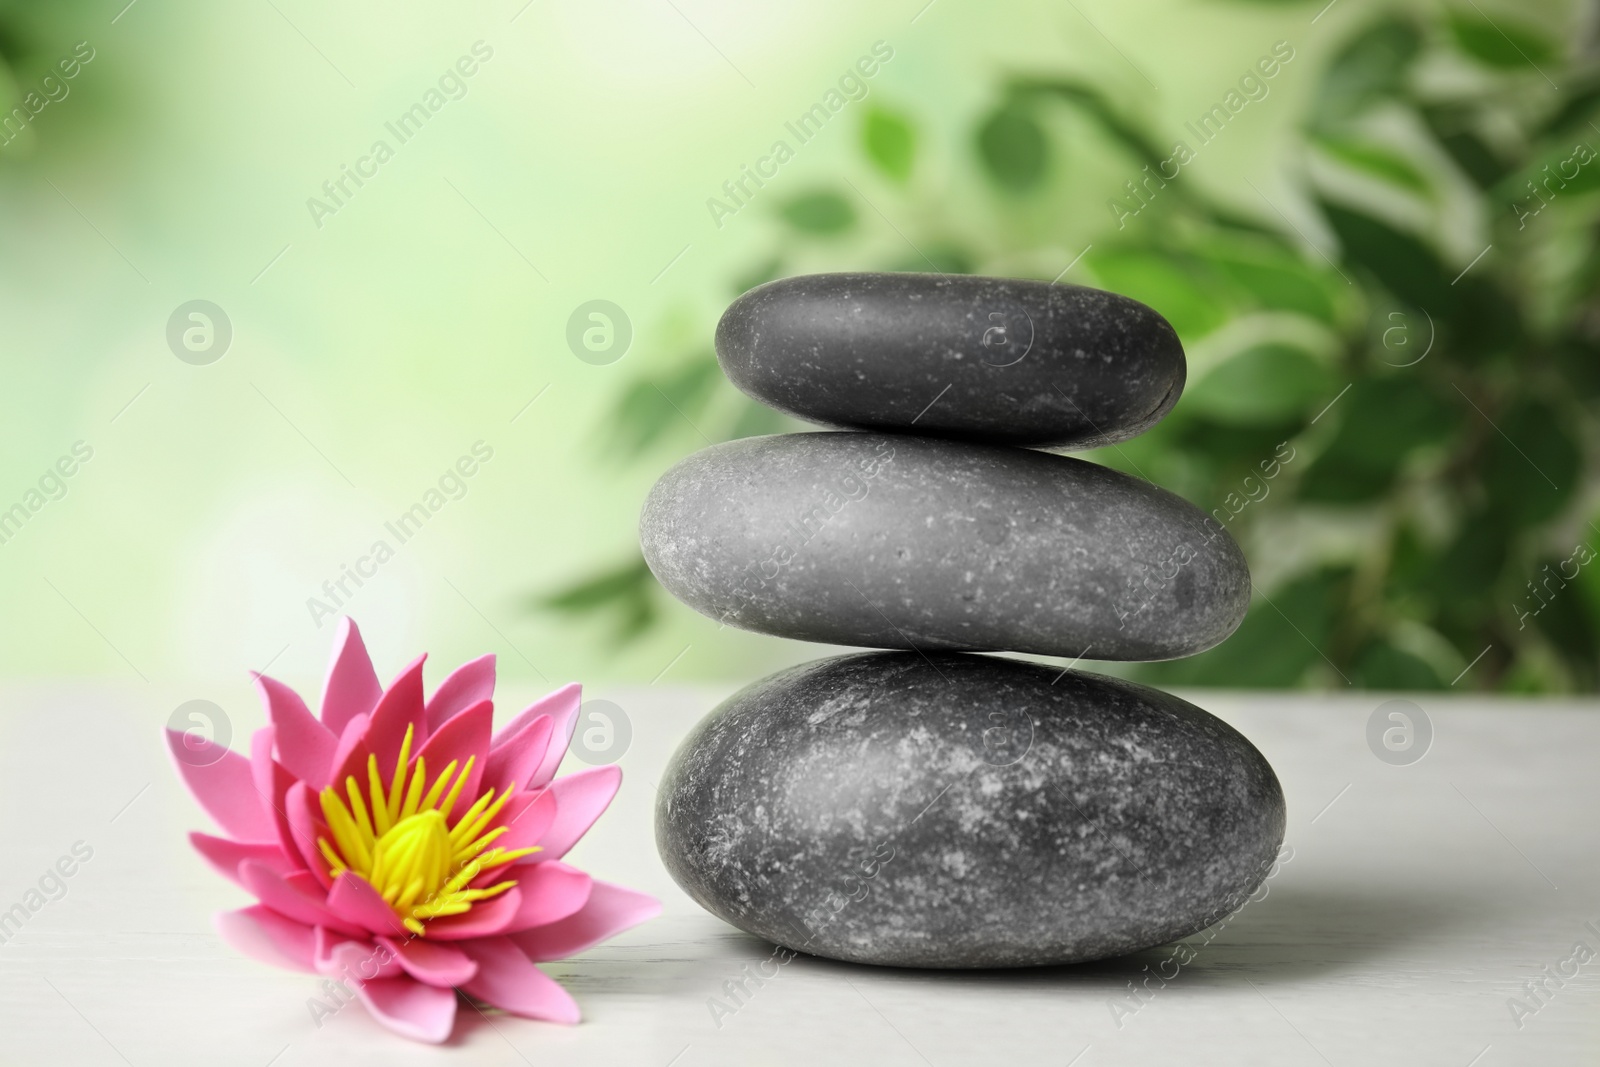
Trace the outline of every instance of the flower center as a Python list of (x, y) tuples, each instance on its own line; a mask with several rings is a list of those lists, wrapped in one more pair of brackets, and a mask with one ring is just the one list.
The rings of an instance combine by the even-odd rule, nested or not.
[(469, 886), (481, 873), (540, 850), (537, 846), (512, 851), (489, 846), (510, 827), (487, 828), (512, 797), (511, 786), (497, 796), (493, 788), (479, 796), (466, 812), (452, 822), (450, 818), (476, 759), (470, 756), (462, 768), (452, 760), (429, 787), (424, 757), (418, 756), (414, 767), (408, 767), (413, 731), (408, 726), (389, 788), (383, 786), (375, 756), (369, 756), (366, 793), (353, 775), (346, 778), (343, 797), (333, 784), (320, 793), (321, 807), (334, 841), (318, 838), (318, 845), (334, 879), (349, 871), (365, 878), (400, 916), (406, 927), (419, 936), (425, 934), (425, 920), (467, 912), (475, 902), (496, 896), (517, 883), (508, 880), (482, 889)]

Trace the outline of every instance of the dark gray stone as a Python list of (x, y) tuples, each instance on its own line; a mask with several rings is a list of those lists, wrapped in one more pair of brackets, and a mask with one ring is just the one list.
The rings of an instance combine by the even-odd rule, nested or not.
[(645, 558), (664, 587), (697, 611), (740, 628), (802, 640), (882, 648), (1008, 651), (1114, 660), (1158, 660), (1189, 655), (1213, 646), (1235, 629), (1249, 605), (1250, 580), (1243, 554), (1222, 526), (1179, 497), (1148, 483), (1085, 461), (1036, 451), (882, 434), (819, 432), (743, 439), (702, 450), (668, 471), (653, 488), (643, 510), (640, 535)]
[(749, 933), (802, 952), (853, 962), (939, 968), (1001, 967), (1071, 963), (1123, 954), (1195, 934), (1239, 907), (1268, 874), (1284, 835), (1285, 809), (1280, 785), (1265, 758), (1230, 726), (1177, 697), (1132, 683), (1003, 658), (945, 653), (868, 653), (821, 660), (760, 681), (727, 700), (693, 731), (676, 754), (659, 789), (655, 834), (671, 876), (703, 907)]
[(1185, 357), (1177, 335), (1161, 315), (1133, 299), (1096, 289), (1012, 279), (924, 274), (847, 273), (800, 276), (767, 283), (742, 295), (726, 310), (716, 330), (716, 350), (724, 371), (737, 387), (760, 402), (809, 421), (842, 428), (896, 431), (1018, 445), (1088, 448), (1132, 437), (1154, 425), (1179, 399), (1186, 377)]

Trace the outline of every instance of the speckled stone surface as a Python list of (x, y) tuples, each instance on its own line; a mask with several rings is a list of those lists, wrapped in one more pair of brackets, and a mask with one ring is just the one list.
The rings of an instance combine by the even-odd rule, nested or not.
[(789, 638), (879, 648), (1011, 651), (1112, 660), (1160, 660), (1196, 653), (1219, 642), (1235, 629), (1247, 609), (1251, 583), (1244, 557), (1225, 529), (1189, 503), (1153, 485), (1085, 461), (1035, 451), (886, 434), (817, 432), (744, 439), (707, 448), (677, 464), (658, 481), (642, 509), (641, 540), (645, 558), (663, 587), (698, 611), (741, 628)]
[(1088, 961), (1161, 944), (1200, 931), (1240, 905), (1267, 874), (1284, 837), (1283, 792), (1262, 754), (1225, 723), (1177, 697), (1128, 682), (998, 657), (942, 653), (868, 653), (825, 659), (780, 673), (744, 689), (717, 708), (682, 744), (659, 788), (656, 822), (658, 847), (673, 878), (702, 906), (743, 930), (799, 951), (852, 962), (938, 968), (1004, 967)]
[(1177, 401), (1185, 382), (1186, 360), (1176, 332), (1156, 311), (1130, 298), (1091, 288), (1003, 278), (917, 274), (844, 273), (797, 276), (768, 283), (746, 292), (727, 309), (716, 330), (716, 351), (725, 373), (739, 389), (763, 403), (806, 420), (834, 427), (906, 432), (1019, 445), (1087, 448), (1134, 436), (1155, 424)]

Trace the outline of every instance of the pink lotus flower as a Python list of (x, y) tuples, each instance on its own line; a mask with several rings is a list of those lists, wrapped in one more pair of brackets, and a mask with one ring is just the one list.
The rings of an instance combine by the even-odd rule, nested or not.
[(578, 1005), (534, 963), (566, 957), (660, 913), (653, 897), (597, 880), (559, 860), (605, 810), (620, 784), (620, 770), (612, 764), (553, 779), (575, 726), (581, 689), (574, 683), (536, 702), (492, 735), (494, 656), (484, 656), (457, 669), (425, 701), (420, 656), (383, 690), (355, 625), (344, 619), (323, 691), (320, 722), (292, 689), (266, 676), (254, 676), (272, 723), (254, 733), (249, 757), (169, 729), (168, 742), (186, 786), (228, 837), (192, 833), (191, 842), (211, 865), (255, 896), (260, 903), (217, 916), (220, 933), (235, 949), (263, 961), (344, 981), (380, 1022), (406, 1037), (441, 1043), (451, 1034), (459, 992), (513, 1014), (567, 1024), (579, 1021)]

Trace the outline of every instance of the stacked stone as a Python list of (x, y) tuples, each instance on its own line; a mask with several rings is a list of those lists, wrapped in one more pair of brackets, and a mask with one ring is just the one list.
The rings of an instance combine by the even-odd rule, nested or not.
[(780, 637), (891, 650), (826, 658), (758, 681), (716, 708), (681, 745), (659, 790), (656, 839), (670, 873), (697, 902), (739, 928), (797, 951), (862, 963), (947, 968), (1058, 964), (1114, 956), (1203, 930), (1242, 904), (1267, 874), (1284, 835), (1283, 794), (1268, 762), (1244, 737), (1189, 702), (1144, 686), (1059, 666), (976, 653), (1012, 651), (1078, 659), (1159, 660), (1194, 654), (1222, 641), (1244, 617), (1251, 585), (1242, 552), (1217, 522), (1174, 494), (1108, 468), (1039, 449), (1081, 449), (1119, 442), (1150, 428), (1176, 404), (1186, 377), (1184, 353), (1171, 325), (1146, 305), (1101, 290), (1004, 279), (903, 274), (834, 274), (783, 279), (747, 292), (725, 312), (715, 336), (719, 362), (736, 387), (776, 409), (838, 430), (741, 439), (695, 453), (665, 474), (649, 495), (640, 526), (645, 557), (660, 583), (681, 600), (719, 622)]

